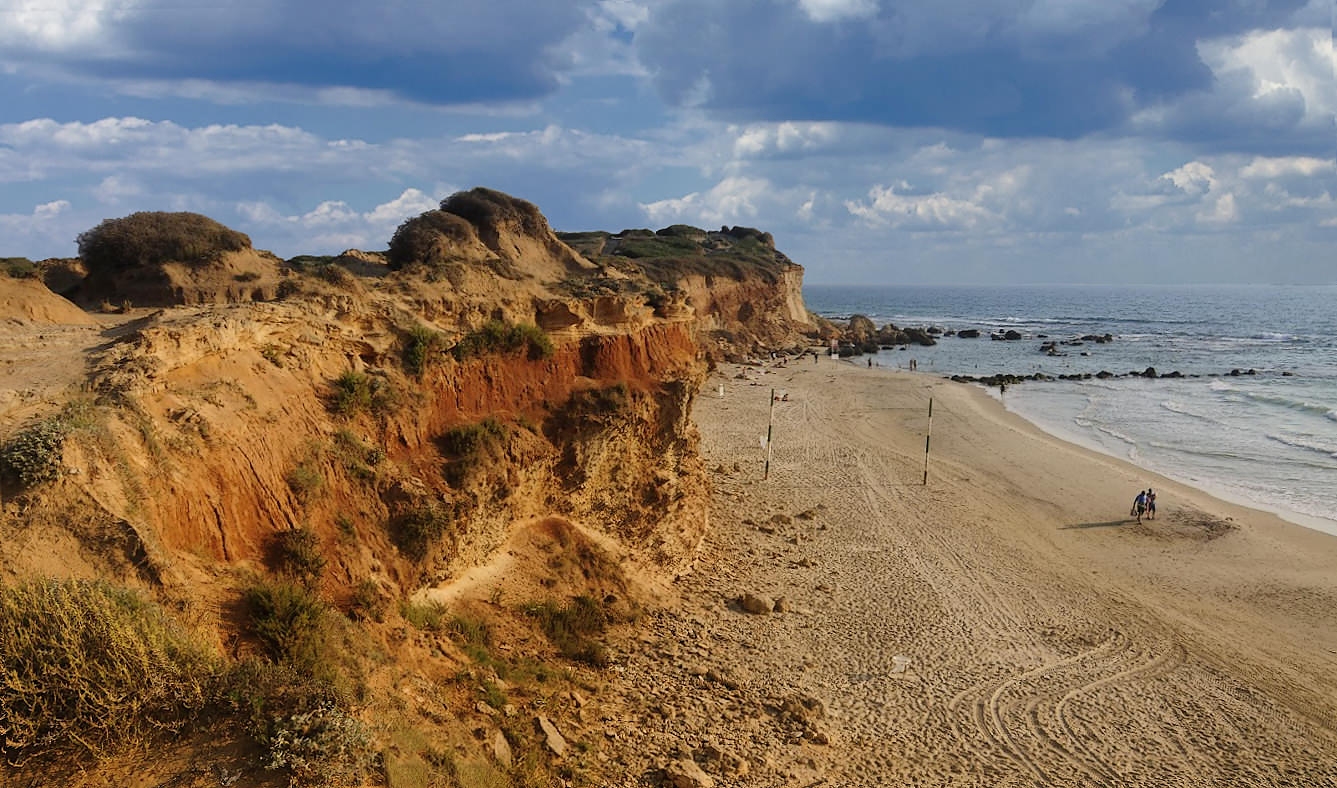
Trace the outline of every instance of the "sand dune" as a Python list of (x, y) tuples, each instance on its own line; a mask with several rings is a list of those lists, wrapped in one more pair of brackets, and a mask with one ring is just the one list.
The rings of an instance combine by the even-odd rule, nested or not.
[[(609, 765), (624, 778), (692, 757), (723, 784), (768, 785), (1065, 786), (1337, 785), (1337, 538), (1227, 503), (1127, 464), (1056, 440), (1008, 413), (979, 389), (924, 375), (872, 370), (822, 358), (737, 378), (738, 366), (709, 381), (694, 409), (708, 466), (715, 469), (712, 533), (696, 571), (678, 581), (682, 606), (658, 615), (630, 654), (623, 676), (630, 733)], [(1161, 517), (1139, 525), (1125, 515), (1138, 488), (1157, 488)], [(759, 437), (766, 433), (770, 388), (790, 395), (775, 407), (771, 477), (763, 481)], [(750, 615), (735, 600), (745, 593), (784, 599), (782, 614)], [(929, 396), (935, 400), (929, 484), (921, 484)], [(816, 700), (811, 721), (790, 701)]]

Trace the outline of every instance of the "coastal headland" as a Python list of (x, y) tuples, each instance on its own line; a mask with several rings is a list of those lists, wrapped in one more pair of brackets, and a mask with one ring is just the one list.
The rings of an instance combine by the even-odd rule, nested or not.
[[(403, 223), (385, 251), (280, 260), (219, 223), (194, 214), (134, 214), (81, 235), (79, 259), (7, 262), (0, 284), (0, 652), (1, 783), (142, 786), (971, 785), (1304, 785), (1337, 781), (1337, 631), (1331, 626), (1337, 541), (1051, 438), (1004, 411), (978, 387), (803, 353), (833, 337), (802, 305), (802, 268), (775, 249), (771, 235), (745, 226), (555, 234), (533, 204), (477, 188)], [(1151, 485), (1160, 492), (1160, 517), (1138, 524), (1125, 516), (1134, 492)], [(932, 449), (924, 478), (930, 397), (933, 403)]]

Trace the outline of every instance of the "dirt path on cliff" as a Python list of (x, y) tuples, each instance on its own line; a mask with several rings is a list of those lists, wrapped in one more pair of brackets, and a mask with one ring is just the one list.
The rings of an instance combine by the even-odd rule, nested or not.
[[(681, 600), (652, 615), (617, 676), (624, 710), (612, 720), (606, 772), (612, 784), (660, 784), (666, 766), (681, 785), (1016, 786), (1248, 786), (1337, 785), (1337, 631), (1330, 616), (1337, 599), (1337, 539), (1232, 505), (1115, 460), (1054, 440), (1008, 414), (976, 388), (825, 360), (766, 370), (727, 367), (708, 382), (694, 408), (714, 486), (711, 532), (696, 569), (675, 584)], [(1142, 525), (1123, 519), (1132, 492), (1151, 483), (1161, 492), (1162, 518)], [(766, 434), (770, 388), (790, 395), (775, 406), (771, 478), (763, 480), (759, 437)], [(929, 484), (922, 483), (928, 397), (935, 398)], [(761, 603), (783, 612), (748, 613)]]

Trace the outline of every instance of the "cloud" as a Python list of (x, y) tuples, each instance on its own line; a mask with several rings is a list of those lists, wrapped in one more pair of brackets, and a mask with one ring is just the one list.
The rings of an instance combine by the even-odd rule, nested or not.
[(264, 202), (239, 202), (232, 209), (244, 222), (247, 228), (278, 248), (299, 249), (306, 253), (334, 253), (349, 248), (384, 249), (396, 227), (406, 219), (436, 208), (445, 194), (433, 197), (416, 188), (409, 188), (393, 199), (372, 207), (365, 211), (358, 211), (342, 200), (325, 200), (306, 212), (287, 214)]
[(549, 94), (558, 87), (560, 74), (571, 65), (560, 44), (589, 23), (583, 0), (550, 0), (537, 4), (523, 0), (459, 0), (446, 4), (410, 2), (377, 5), (349, 0), (276, 0), (244, 9), (164, 0), (75, 0), (36, 4), (23, 0), (0, 0), (0, 61), (19, 71), (54, 70), (82, 80), (138, 83), (196, 81), (202, 84), (286, 85), (312, 90), (335, 88), (388, 92), (407, 100), (431, 104), (526, 100)]
[(660, 224), (683, 222), (708, 226), (740, 223), (753, 220), (760, 214), (759, 207), (784, 199), (775, 193), (774, 186), (763, 178), (729, 177), (719, 182), (705, 192), (694, 192), (678, 198), (672, 198), (639, 205), (649, 221)]
[[(63, 198), (35, 205), (29, 213), (0, 213), (0, 231), (8, 247), (7, 251), (0, 252), (0, 256), (23, 255), (28, 250), (40, 250), (50, 248), (57, 244), (72, 244), (74, 236), (69, 234), (65, 219), (71, 208), (71, 202)], [(39, 252), (30, 255), (35, 259), (48, 256)]]
[(1129, 119), (1131, 131), (1206, 143), (1213, 146), (1274, 153), (1331, 151), (1335, 129), (1333, 119), (1337, 109), (1337, 91), (1332, 87), (1336, 66), (1331, 29), (1304, 28), (1285, 30), (1251, 31), (1242, 35), (1201, 40), (1197, 48), (1212, 73), (1213, 83), (1198, 91), (1143, 107)]
[(838, 21), (848, 19), (866, 19), (876, 15), (878, 8), (876, 0), (799, 0), (799, 6), (811, 21), (822, 23)]
[[(733, 0), (666, 0), (651, 7), (649, 21), (636, 30), (637, 53), (664, 99), (681, 106), (697, 106), (732, 122), (829, 121), (946, 129), (997, 137), (1043, 136), (1073, 139), (1101, 131), (1129, 131), (1129, 119), (1146, 112), (1172, 114), (1183, 100), (1211, 92), (1218, 64), (1198, 42), (1227, 41), (1259, 30), (1275, 31), (1294, 16), (1296, 0), (1261, 0), (1233, 4), (1227, 14), (1215, 0), (940, 0), (934, 3), (864, 2), (857, 0)], [(1176, 124), (1143, 122), (1132, 131), (1174, 136)], [(1285, 117), (1278, 125), (1282, 146), (1291, 133), (1305, 134)], [(1259, 105), (1286, 111), (1281, 93)], [(1255, 59), (1259, 70), (1271, 50), (1265, 45)], [(1261, 140), (1249, 135), (1239, 145), (1257, 145)], [(1239, 58), (1252, 57), (1247, 46), (1234, 54)]]

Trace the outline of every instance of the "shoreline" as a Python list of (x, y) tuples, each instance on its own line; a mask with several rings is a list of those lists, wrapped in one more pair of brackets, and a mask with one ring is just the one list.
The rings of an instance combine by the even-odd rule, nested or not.
[[(1000, 400), (1000, 405), (1008, 412), (1018, 416), (1053, 438), (1135, 466), (1145, 471), (1195, 489), (1203, 494), (1227, 503), (1275, 516), (1289, 523), (1332, 536), (1337, 538), (1337, 519), (1325, 518), (1291, 510), (1282, 506), (1252, 499), (1242, 493), (1235, 493), (1223, 484), (1218, 486), (1211, 483), (1180, 478), (1171, 471), (1163, 471), (1141, 465), (1134, 460), (1111, 453), (1093, 442), (1086, 441), (1078, 434), (1033, 420), (1010, 408)], [(991, 391), (986, 390), (986, 394), (993, 398)]]
[[(625, 778), (689, 757), (718, 778), (753, 785), (999, 785), (1321, 784), (1337, 780), (1337, 635), (1329, 614), (1337, 600), (1337, 538), (1235, 503), (1050, 435), (979, 390), (922, 374), (821, 361), (760, 368), (724, 365), (704, 384), (692, 410), (712, 480), (711, 528), (694, 570), (672, 584), (676, 598), (629, 647), (619, 684), (629, 720), (609, 765)], [(1134, 491), (1150, 484), (1160, 492), (1160, 518), (1140, 524), (1126, 516)], [(772, 386), (790, 398), (774, 405), (773, 456), (767, 480), (758, 438), (767, 433)], [(935, 403), (928, 485), (922, 484), (928, 397)], [(741, 605), (746, 594), (773, 602), (777, 613), (751, 614)]]

